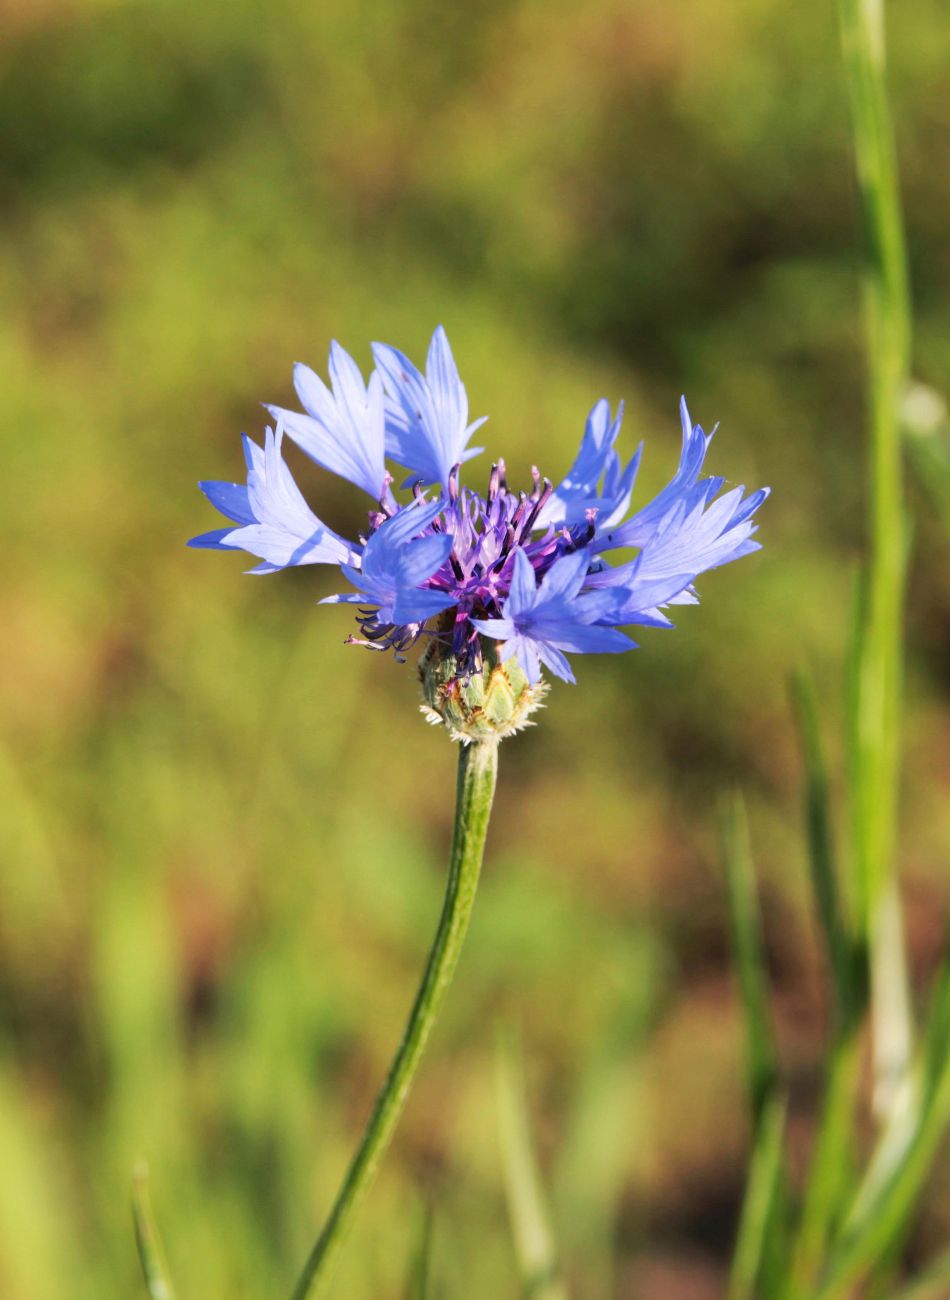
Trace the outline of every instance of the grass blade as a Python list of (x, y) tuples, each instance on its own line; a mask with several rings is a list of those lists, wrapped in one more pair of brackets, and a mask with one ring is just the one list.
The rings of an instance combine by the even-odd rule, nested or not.
[(567, 1292), (561, 1279), (559, 1262), (543, 1190), (530, 1136), (522, 1056), (518, 1044), (509, 1032), (499, 1035), (496, 1059), (496, 1075), (500, 1133), (508, 1204), (517, 1257), (526, 1300), (567, 1300)]
[(860, 1040), (855, 1032), (835, 1043), (829, 1062), (821, 1111), (804, 1192), (797, 1240), (786, 1295), (809, 1300), (814, 1294), (814, 1284), (842, 1214), (854, 1177), (854, 1111), (860, 1065)]
[(793, 693), (802, 744), (806, 778), (805, 810), (808, 835), (810, 872), (817, 913), (820, 922), (834, 989), (837, 1033), (842, 1036), (848, 1032), (858, 1012), (858, 970), (853, 942), (843, 909), (833, 841), (827, 771), (821, 739), (816, 698), (812, 681), (803, 670), (793, 677)]
[(880, 1262), (889, 1263), (902, 1242), (913, 1209), (950, 1120), (950, 955), (946, 956), (934, 987), (921, 1058), (918, 1064), (917, 1102), (910, 1129), (901, 1115), (883, 1133), (833, 1255), (827, 1283), (819, 1293), (820, 1300), (834, 1300), (848, 1293), (848, 1288)]
[(776, 1048), (768, 1011), (767, 978), (762, 946), (761, 924), (749, 847), (746, 815), (742, 797), (737, 793), (724, 805), (722, 817), (722, 849), (727, 876), (733, 949), (746, 1027), (747, 1083), (754, 1125), (757, 1129), (775, 1086), (778, 1074)]
[(854, 793), (858, 811), (857, 864), (868, 920), (876, 898), (893, 869), (899, 741), (899, 702), (902, 667), (902, 612), (904, 581), (903, 471), (900, 407), (907, 385), (911, 325), (903, 225), (893, 133), (886, 88), (883, 7), (879, 0), (838, 0), (846, 85), (850, 106), (865, 249), (864, 266), (871, 446), (870, 521), (871, 558), (858, 687), (858, 785)]
[(870, 559), (865, 613), (857, 646), (857, 669), (852, 720), (854, 850), (862, 932), (870, 954), (876, 1113), (881, 1117), (909, 1103), (906, 1084), (913, 1044), (896, 876), (896, 835), (900, 758), (900, 702), (903, 668), (903, 607), (906, 568), (901, 413), (908, 380), (911, 327), (904, 232), (894, 141), (885, 76), (885, 44), (882, 0), (839, 0), (840, 27), (866, 250), (864, 258), (870, 422)]
[(771, 1293), (761, 1282), (766, 1261), (770, 1233), (781, 1204), (783, 1193), (783, 1138), (786, 1106), (783, 1098), (773, 1095), (765, 1106), (754, 1144), (727, 1294), (729, 1300), (759, 1300)]
[(908, 1219), (930, 1169), (935, 1152), (950, 1120), (950, 1062), (947, 1063), (931, 1105), (903, 1153), (902, 1159), (881, 1188), (877, 1196), (853, 1225), (846, 1228), (839, 1247), (834, 1254), (828, 1280), (818, 1294), (818, 1300), (835, 1300), (848, 1294), (854, 1283), (873, 1269), (877, 1261), (890, 1259), (895, 1243), (906, 1229)]
[(148, 1171), (144, 1165), (139, 1165), (134, 1174), (132, 1204), (137, 1246), (150, 1300), (174, 1300), (174, 1292), (170, 1282), (163, 1249), (153, 1214), (148, 1185)]
[(782, 1143), (785, 1104), (777, 1095), (778, 1059), (768, 1005), (767, 974), (763, 951), (760, 913), (748, 838), (747, 822), (743, 798), (737, 793), (722, 806), (722, 849), (727, 875), (732, 941), (746, 1030), (747, 1088), (753, 1123), (753, 1149), (729, 1287), (730, 1300), (775, 1294), (776, 1280), (784, 1270), (776, 1272), (778, 1231), (785, 1199), (784, 1166)]
[(834, 1038), (827, 1068), (823, 1099), (804, 1193), (798, 1234), (786, 1295), (808, 1297), (844, 1208), (854, 1171), (854, 1111), (860, 1063), (860, 1046), (857, 1032), (863, 1000), (863, 971), (843, 908), (833, 844), (828, 783), (813, 684), (807, 674), (799, 671), (793, 680), (793, 692), (802, 743), (806, 777), (806, 813), (811, 881), (832, 981), (834, 1004)]

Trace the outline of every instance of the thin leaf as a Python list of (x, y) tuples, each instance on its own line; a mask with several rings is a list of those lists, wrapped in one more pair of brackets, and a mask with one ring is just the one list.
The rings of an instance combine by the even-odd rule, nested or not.
[(567, 1300), (567, 1293), (560, 1276), (560, 1267), (544, 1194), (530, 1136), (522, 1056), (517, 1042), (510, 1033), (499, 1033), (496, 1057), (496, 1076), (500, 1134), (508, 1205), (516, 1252), (526, 1300)]
[(727, 875), (733, 948), (746, 1026), (747, 1083), (754, 1124), (757, 1128), (778, 1076), (777, 1057), (772, 1027), (768, 1012), (767, 978), (762, 946), (761, 924), (749, 848), (746, 815), (741, 795), (737, 794), (722, 807), (722, 849)]
[(786, 1105), (784, 1099), (773, 1095), (765, 1106), (753, 1149), (728, 1289), (728, 1300), (756, 1300), (770, 1293), (761, 1282), (766, 1260), (769, 1233), (782, 1197), (783, 1179), (783, 1139)]
[(150, 1300), (174, 1300), (174, 1292), (170, 1282), (161, 1241), (154, 1218), (149, 1192), (147, 1167), (141, 1164), (134, 1173), (132, 1204), (137, 1247)]

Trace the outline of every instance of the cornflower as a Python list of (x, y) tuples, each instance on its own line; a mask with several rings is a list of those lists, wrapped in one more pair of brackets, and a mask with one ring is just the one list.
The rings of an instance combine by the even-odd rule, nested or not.
[[(424, 641), (420, 663), (426, 716), (460, 742), (455, 820), (445, 901), (422, 980), (398, 1050), (332, 1208), (301, 1273), (292, 1300), (323, 1295), (347, 1228), (390, 1140), (465, 938), (478, 881), (495, 785), (498, 740), (525, 725), (547, 690), (541, 670), (573, 683), (569, 654), (623, 653), (636, 647), (624, 627), (670, 628), (669, 608), (697, 602), (696, 577), (756, 550), (754, 516), (769, 490), (723, 492), (723, 478), (701, 476), (711, 439), (680, 404), (683, 444), (676, 474), (652, 501), (629, 513), (643, 447), (624, 465), (615, 449), (623, 415), (602, 398), (591, 410), (574, 464), (556, 486), (533, 467), (530, 488), (509, 488), (504, 460), (492, 463), (484, 496), (461, 482), (462, 468), (483, 450), (469, 444), (483, 420), (469, 421), (468, 399), (442, 327), (433, 334), (423, 375), (404, 354), (387, 345), (373, 345), (376, 367), (366, 382), (354, 360), (335, 342), (329, 352), (330, 388), (304, 364), (295, 366), (295, 387), (303, 412), (268, 406), (274, 425), (265, 431), (263, 447), (244, 436), (247, 484), (212, 481), (199, 484), (229, 525), (193, 538), (192, 546), (250, 552), (259, 562), (250, 572), (262, 574), (307, 564), (335, 565), (350, 587), (322, 602), (354, 604), (359, 632), (347, 640), (404, 659), (411, 646)], [(373, 502), (355, 541), (340, 536), (311, 511), (282, 457), (285, 436), (321, 466), (363, 489)], [(397, 496), (388, 462), (404, 471)]]
[[(428, 643), (423, 665), (428, 717), (462, 741), (483, 738), (487, 708), (495, 735), (521, 726), (543, 693), (542, 670), (574, 683), (568, 654), (621, 653), (637, 646), (622, 627), (670, 628), (669, 607), (697, 602), (697, 576), (756, 550), (754, 515), (769, 493), (765, 487), (746, 496), (742, 486), (724, 492), (721, 477), (700, 477), (712, 437), (692, 421), (681, 399), (682, 449), (676, 474), (653, 500), (629, 514), (643, 445), (624, 466), (615, 448), (623, 414), (601, 398), (590, 412), (575, 462), (556, 487), (533, 466), (529, 488), (510, 488), (504, 459), (492, 463), (484, 495), (460, 483), (462, 467), (483, 451), (468, 444), (484, 420), (469, 421), (468, 399), (442, 326), (432, 336), (424, 375), (403, 353), (388, 345), (373, 345), (376, 368), (365, 383), (356, 362), (335, 342), (329, 351), (330, 388), (308, 366), (297, 364), (293, 378), (303, 412), (268, 406), (275, 423), (265, 431), (263, 448), (244, 436), (247, 484), (210, 481), (199, 486), (231, 525), (192, 538), (191, 546), (246, 551), (261, 561), (251, 572), (261, 574), (307, 564), (335, 565), (352, 588), (321, 602), (354, 604), (360, 633), (347, 640), (374, 650), (392, 649), (400, 660), (421, 637)], [(317, 463), (363, 489), (373, 501), (362, 530), (352, 542), (330, 529), (307, 505), (281, 453), (286, 435)], [(399, 501), (387, 460), (405, 471)], [(612, 565), (613, 552), (637, 550), (634, 559)], [(497, 707), (498, 694), (511, 695), (510, 708)]]

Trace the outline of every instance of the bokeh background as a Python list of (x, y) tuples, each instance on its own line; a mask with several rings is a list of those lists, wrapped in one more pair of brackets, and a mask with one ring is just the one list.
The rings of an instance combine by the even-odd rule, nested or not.
[[(704, 424), (722, 421), (710, 463), (731, 480), (775, 489), (762, 520), (763, 553), (702, 581), (703, 606), (678, 612), (676, 632), (648, 632), (635, 655), (579, 662), (577, 687), (556, 686), (540, 727), (506, 744), (486, 874), (461, 972), (389, 1159), (348, 1247), (335, 1294), (348, 1300), (400, 1298), (424, 1203), (434, 1205), (437, 1297), (517, 1295), (497, 1146), (493, 1062), (496, 1021), (521, 1027), (534, 1128), (576, 1297), (702, 1300), (722, 1294), (747, 1152), (741, 1042), (715, 830), (716, 796), (738, 782), (748, 795), (798, 1165), (806, 1153), (828, 1011), (806, 891), (798, 753), (787, 701), (787, 673), (800, 661), (816, 668), (835, 770), (840, 773), (843, 654), (863, 530), (862, 344), (850, 145), (832, 2), (791, 8), (760, 0), (494, 0), (475, 6), (427, 0), (222, 3), (7, 0), (0, 10), (0, 381), (5, 411), (0, 779), (0, 1295), (11, 1300), (142, 1295), (127, 1206), (132, 1166), (144, 1156), (182, 1300), (287, 1295), (396, 1043), (440, 904), (454, 780), (452, 746), (420, 720), (414, 670), (346, 646), (348, 611), (315, 608), (333, 580), (318, 569), (249, 579), (240, 558), (185, 550), (186, 537), (216, 524), (194, 481), (242, 475), (238, 433), (262, 430), (261, 400), (290, 403), (293, 360), (323, 368), (331, 336), (368, 364), (370, 339), (390, 340), (420, 360), (434, 324), (445, 323), (489, 446), (519, 475), (565, 472), (595, 398), (626, 399), (626, 448), (648, 439), (641, 492), (660, 486), (677, 461), (679, 392)], [(950, 830), (950, 548), (945, 520), (915, 485), (903, 857), (914, 976), (921, 985), (939, 944)], [(946, 84), (950, 31), (938, 0), (905, 0), (891, 11), (893, 82), (916, 300), (918, 375), (945, 388), (950, 337)], [(292, 463), (323, 517), (347, 533), (361, 505), (354, 491), (296, 459)], [(923, 1256), (950, 1231), (950, 1167), (933, 1176), (912, 1249)]]

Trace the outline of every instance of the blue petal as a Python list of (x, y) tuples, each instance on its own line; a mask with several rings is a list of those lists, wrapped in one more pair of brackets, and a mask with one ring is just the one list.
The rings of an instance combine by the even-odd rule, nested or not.
[(426, 374), (422, 375), (404, 354), (391, 346), (379, 343), (373, 344), (373, 354), (389, 398), (386, 407), (386, 449), (391, 458), (413, 472), (414, 477), (422, 483), (447, 485), (452, 468), (479, 453), (480, 449), (468, 449), (467, 445), (473, 431), (482, 421), (468, 426), (468, 403), (466, 391), (460, 379), (444, 329), (440, 325), (433, 335), (428, 352)]
[(620, 428), (624, 404), (620, 403), (616, 420), (612, 421), (610, 405), (606, 399), (600, 398), (589, 414), (579, 452), (571, 469), (554, 494), (568, 500), (577, 495), (585, 497), (596, 495), (597, 485), (604, 474), (609, 457)]
[(500, 657), (503, 662), (514, 655), (517, 659), (518, 663), (531, 685), (536, 685), (541, 675), (541, 667), (537, 649), (530, 639), (517, 634), (504, 645)]
[(539, 625), (538, 632), (539, 639), (560, 649), (577, 653), (622, 653), (634, 648), (634, 643), (623, 633), (613, 628), (565, 620), (557, 623)]
[(406, 544), (398, 554), (396, 570), (401, 586), (414, 587), (425, 581), (440, 568), (448, 558), (453, 546), (453, 538), (445, 534), (433, 534)]
[(516, 635), (515, 625), (510, 618), (488, 619), (470, 618), (470, 622), (479, 632), (490, 640), (501, 641), (507, 641)]
[(519, 547), (515, 550), (514, 565), (506, 606), (506, 614), (515, 617), (533, 608), (537, 597), (537, 588), (535, 572), (531, 563), (523, 549)]
[(640, 460), (641, 448), (621, 473), (619, 458), (613, 448), (620, 430), (623, 414), (623, 402), (619, 404), (616, 418), (612, 420), (609, 402), (602, 397), (590, 412), (578, 454), (570, 471), (557, 487), (536, 520), (536, 527), (541, 528), (563, 523), (570, 525), (583, 522), (588, 511), (597, 510), (609, 523), (626, 513)]
[(360, 592), (334, 594), (323, 598), (317, 603), (322, 604), (338, 604), (343, 603), (348, 604), (363, 605), (367, 604), (367, 598), (365, 594)]
[(187, 545), (194, 548), (226, 550), (241, 549), (227, 544), (222, 540), (234, 530), (230, 528), (212, 530), (196, 536), (188, 540)]
[(248, 468), (248, 483), (246, 489), (234, 484), (206, 483), (201, 486), (208, 497), (228, 516), (240, 523), (240, 527), (214, 531), (193, 540), (192, 545), (222, 549), (243, 549), (266, 563), (255, 572), (266, 572), (301, 564), (358, 561), (360, 550), (326, 527), (308, 507), (280, 453), (281, 433), (266, 429), (264, 449), (245, 436), (244, 443), (245, 458)]
[(591, 557), (588, 549), (582, 549), (555, 560), (542, 581), (538, 603), (539, 607), (554, 600), (571, 601), (579, 592), (589, 568)]
[(434, 407), (440, 419), (440, 433), (444, 451), (448, 454), (454, 454), (452, 435), (463, 436), (468, 420), (468, 404), (466, 392), (459, 375), (444, 328), (440, 324), (434, 331), (427, 354), (426, 373)]
[(207, 498), (223, 515), (238, 523), (251, 523), (255, 520), (248, 500), (248, 490), (246, 485), (217, 481), (201, 481), (198, 486)]
[(399, 625), (422, 623), (458, 603), (458, 598), (449, 592), (430, 589), (397, 592), (393, 605), (392, 621)]
[(479, 632), (503, 643), (502, 659), (514, 655), (531, 682), (538, 680), (541, 662), (563, 680), (574, 682), (574, 677), (563, 651), (615, 653), (634, 648), (635, 643), (613, 627), (598, 625), (597, 620), (608, 617), (619, 599), (613, 590), (595, 591), (586, 597), (579, 594), (588, 574), (590, 555), (588, 550), (578, 551), (555, 560), (537, 588), (534, 571), (525, 552), (519, 548), (515, 553), (515, 565), (503, 619), (470, 620)]
[(675, 476), (656, 497), (628, 520), (596, 539), (594, 549), (599, 552), (607, 549), (643, 546), (653, 533), (658, 524), (675, 504), (695, 486), (713, 435), (706, 435), (700, 426), (692, 424), (684, 398), (680, 405), (683, 440), (680, 462)]
[(305, 452), (320, 465), (362, 488), (375, 500), (381, 499), (386, 487), (384, 398), (381, 380), (374, 372), (365, 386), (359, 368), (346, 351), (335, 340), (331, 345), (329, 363), (332, 393), (312, 369), (300, 363), (294, 367), (294, 385), (307, 415), (273, 406), (266, 407)]
[(757, 528), (751, 521), (755, 511), (768, 496), (765, 488), (742, 501), (743, 488), (738, 487), (710, 503), (711, 490), (721, 485), (721, 480), (708, 480), (689, 489), (661, 520), (635, 560), (615, 569), (601, 569), (589, 575), (586, 586), (603, 594), (615, 593), (616, 603), (603, 620), (623, 624), (645, 611), (667, 604), (695, 603), (694, 579), (701, 573), (730, 562), (758, 549), (758, 543), (750, 539)]
[(744, 522), (755, 513), (768, 497), (770, 493), (770, 489), (766, 487), (758, 490), (750, 495), (737, 510), (730, 523), (730, 527), (734, 527)]
[(367, 553), (370, 557), (387, 549), (397, 548), (422, 532), (437, 518), (444, 508), (443, 502), (439, 500), (430, 503), (422, 503), (415, 501), (400, 510), (380, 526), (367, 543)]
[(380, 620), (399, 624), (419, 623), (458, 603), (458, 596), (448, 591), (421, 587), (422, 583), (430, 580), (447, 559), (453, 544), (452, 536), (442, 532), (416, 536), (431, 525), (444, 508), (441, 500), (427, 505), (415, 501), (385, 521), (368, 539), (359, 568), (346, 564), (341, 565), (342, 572), (362, 594), (359, 602), (378, 606)]
[(576, 684), (576, 679), (566, 657), (557, 649), (553, 645), (544, 643), (535, 643), (535, 648), (539, 658), (553, 673), (563, 680), (571, 684)]

